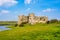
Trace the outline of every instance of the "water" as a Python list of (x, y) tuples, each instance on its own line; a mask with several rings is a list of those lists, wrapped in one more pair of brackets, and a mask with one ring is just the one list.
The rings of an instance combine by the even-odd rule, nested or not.
[(0, 31), (9, 30), (11, 28), (6, 28), (6, 26), (0, 26)]

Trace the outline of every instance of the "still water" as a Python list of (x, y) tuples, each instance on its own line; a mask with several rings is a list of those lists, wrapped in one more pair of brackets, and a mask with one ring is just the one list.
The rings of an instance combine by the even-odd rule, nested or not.
[(9, 30), (11, 28), (7, 28), (6, 26), (0, 26), (0, 31)]

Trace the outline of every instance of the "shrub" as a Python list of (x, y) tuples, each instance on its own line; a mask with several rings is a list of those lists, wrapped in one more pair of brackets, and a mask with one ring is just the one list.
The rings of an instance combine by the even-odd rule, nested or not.
[(47, 24), (51, 23), (49, 22), (51, 21), (47, 21)]
[(15, 26), (16, 28), (18, 24), (15, 24)]
[(58, 23), (58, 20), (57, 19), (54, 19), (50, 20), (50, 23)]

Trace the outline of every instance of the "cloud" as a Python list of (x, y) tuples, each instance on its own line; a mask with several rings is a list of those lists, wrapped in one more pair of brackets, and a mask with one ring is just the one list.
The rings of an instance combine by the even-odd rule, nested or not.
[(39, 1), (37, 0), (24, 0), (24, 3), (27, 4), (32, 4), (30, 3), (34, 4)]
[(39, 1), (37, 0), (33, 0), (33, 4), (34, 4)]
[(41, 11), (44, 12), (51, 12), (55, 10), (55, 9), (48, 8), (44, 10)]
[(30, 4), (32, 0), (25, 0), (24, 3), (26, 4)]
[(11, 12), (7, 10), (6, 10), (1, 10), (0, 13), (3, 14), (7, 14)]
[(31, 8), (27, 8), (26, 11), (29, 11), (30, 9)]
[(12, 6), (17, 4), (18, 2), (15, 0), (0, 0), (0, 6)]
[(24, 11), (27, 12), (31, 11), (30, 10), (30, 8), (28, 8)]

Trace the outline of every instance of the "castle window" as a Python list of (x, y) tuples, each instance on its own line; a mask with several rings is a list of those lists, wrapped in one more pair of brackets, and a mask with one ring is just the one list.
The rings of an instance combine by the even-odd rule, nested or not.
[(40, 17), (40, 20), (45, 20), (44, 17)]
[(39, 19), (42, 20), (42, 18)]
[(45, 21), (45, 19), (42, 20)]

